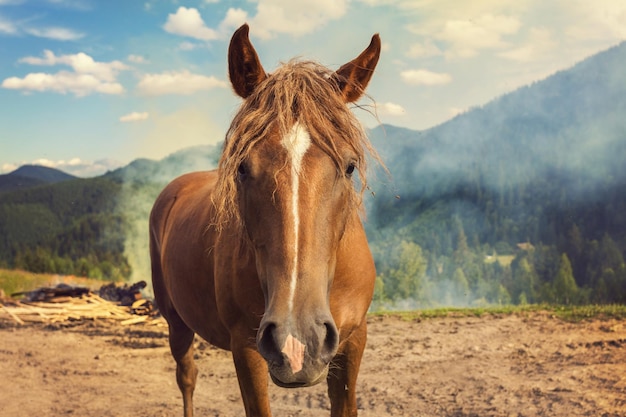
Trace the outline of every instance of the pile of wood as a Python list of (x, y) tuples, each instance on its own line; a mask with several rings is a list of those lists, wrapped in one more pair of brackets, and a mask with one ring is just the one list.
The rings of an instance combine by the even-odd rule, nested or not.
[(12, 296), (22, 296), (21, 300), (7, 299), (0, 300), (0, 321), (11, 320), (21, 325), (34, 322), (43, 323), (56, 323), (70, 321), (93, 320), (114, 320), (123, 325), (129, 325), (139, 323), (147, 323), (159, 326), (164, 326), (165, 322), (162, 318), (157, 317), (158, 313), (151, 302), (141, 296), (140, 290), (146, 286), (144, 282), (129, 287), (125, 285), (117, 287), (114, 283), (102, 287), (98, 295), (87, 288), (70, 286), (62, 284), (52, 288), (47, 287), (27, 292), (12, 294)]

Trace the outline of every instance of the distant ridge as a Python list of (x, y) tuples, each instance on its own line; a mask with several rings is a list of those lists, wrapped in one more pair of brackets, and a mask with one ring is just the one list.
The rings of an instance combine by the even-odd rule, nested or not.
[(5, 192), (28, 188), (40, 185), (56, 183), (78, 178), (57, 169), (36, 165), (23, 165), (14, 171), (0, 176), (0, 193)]
[(58, 182), (76, 178), (76, 177), (57, 169), (39, 165), (23, 165), (14, 171), (6, 175), (15, 175), (39, 180), (50, 183)]

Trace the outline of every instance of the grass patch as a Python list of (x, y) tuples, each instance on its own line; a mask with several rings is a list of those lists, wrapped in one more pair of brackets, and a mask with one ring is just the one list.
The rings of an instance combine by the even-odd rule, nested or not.
[(106, 283), (105, 281), (93, 279), (70, 276), (63, 276), (55, 274), (42, 274), (19, 270), (14, 270), (0, 269), (0, 288), (8, 296), (14, 293), (34, 290), (41, 287), (52, 287), (62, 283), (70, 285), (87, 287), (93, 289), (99, 288)]
[(621, 305), (615, 304), (603, 305), (564, 306), (541, 304), (530, 304), (526, 305), (515, 305), (495, 306), (466, 308), (446, 307), (431, 309), (408, 311), (378, 311), (370, 313), (371, 317), (384, 316), (389, 316), (398, 317), (404, 320), (411, 321), (424, 319), (443, 318), (453, 317), (457, 318), (468, 317), (481, 317), (485, 315), (502, 315), (536, 313), (547, 313), (566, 321), (577, 322), (587, 319), (622, 319), (626, 320), (626, 305)]
[(592, 305), (570, 306), (553, 306), (552, 311), (555, 316), (568, 321), (577, 322), (590, 318), (611, 319), (626, 319), (626, 305), (616, 304), (610, 304), (608, 305)]

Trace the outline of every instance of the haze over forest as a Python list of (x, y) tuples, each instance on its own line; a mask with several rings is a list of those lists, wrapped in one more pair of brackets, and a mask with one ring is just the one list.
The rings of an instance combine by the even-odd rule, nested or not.
[[(379, 170), (365, 198), (368, 210), (366, 225), (379, 275), (374, 303), (376, 308), (396, 308), (541, 302), (570, 303), (626, 301), (626, 170), (622, 169), (626, 154), (626, 42), (550, 77), (515, 91), (431, 129), (418, 132), (387, 125), (371, 130), (370, 137), (391, 172), (391, 180)], [(40, 173), (27, 180), (17, 171), (0, 178), (0, 266), (38, 271), (87, 275), (109, 279), (149, 279), (147, 240), (147, 215), (158, 192), (166, 182), (183, 172), (216, 167), (220, 146), (204, 146), (182, 150), (161, 161), (138, 160), (125, 167), (92, 179), (42, 180)]]

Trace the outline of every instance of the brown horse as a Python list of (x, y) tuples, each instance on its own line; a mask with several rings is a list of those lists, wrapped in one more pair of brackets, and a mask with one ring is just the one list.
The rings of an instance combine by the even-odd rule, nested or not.
[[(233, 34), (228, 53), (230, 79), (236, 93), (244, 100), (228, 131), (217, 171), (191, 173), (175, 179), (159, 194), (150, 217), (150, 245), (154, 292), (159, 308), (169, 324), (170, 349), (177, 364), (176, 378), (184, 400), (184, 416), (193, 415), (192, 398), (198, 372), (193, 359), (194, 333), (218, 347), (231, 350), (247, 416), (271, 416), (268, 391), (268, 372), (275, 384), (284, 387), (304, 387), (327, 380), (332, 416), (357, 416), (355, 385), (366, 340), (366, 315), (373, 293), (375, 269), (360, 218), (360, 204), (365, 184), (364, 172), (367, 152), (375, 156), (360, 126), (346, 105), (360, 98), (370, 79), (379, 58), (381, 45), (378, 34), (357, 58), (333, 72), (312, 62), (289, 62), (270, 74), (266, 74), (248, 37), (248, 25), (244, 25)], [(352, 177), (358, 171), (362, 189), (355, 189)]]

